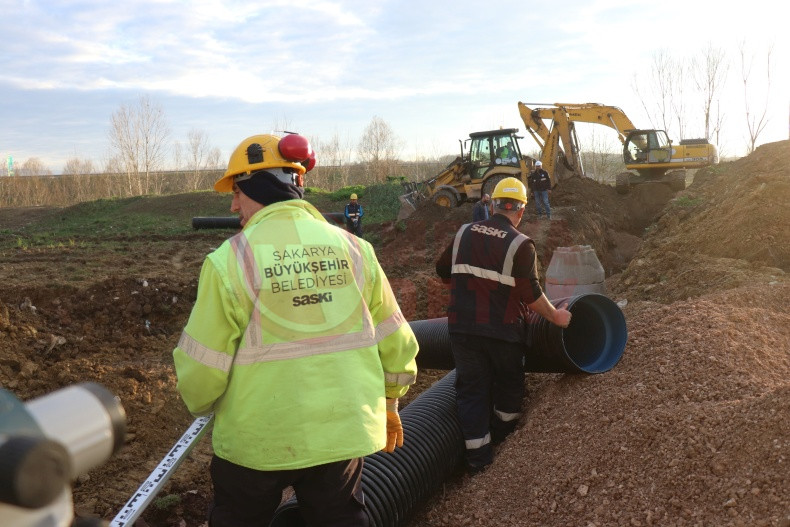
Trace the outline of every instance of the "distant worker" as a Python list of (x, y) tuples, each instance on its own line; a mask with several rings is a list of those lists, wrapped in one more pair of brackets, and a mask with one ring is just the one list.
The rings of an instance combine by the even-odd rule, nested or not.
[(359, 237), (363, 236), (362, 227), (362, 218), (364, 214), (363, 208), (358, 202), (358, 197), (356, 193), (352, 193), (350, 197), (350, 202), (345, 207), (344, 213), (345, 217), (347, 231), (352, 233)]
[(210, 527), (258, 527), (269, 525), (286, 487), (294, 487), (303, 521), (310, 526), (368, 526), (361, 481), (363, 457), (383, 449), (390, 453), (403, 444), (403, 430), (398, 413), (398, 400), (415, 380), (418, 343), (400, 308), (370, 244), (328, 224), (320, 212), (303, 199), (303, 174), (314, 165), (314, 155), (306, 138), (291, 133), (282, 138), (262, 134), (245, 139), (231, 155), (226, 173), (213, 187), (220, 192), (233, 192), (231, 211), (240, 215), (242, 230), (206, 257), (201, 271), (194, 308), (173, 354), (180, 395), (192, 415), (214, 414), (213, 455), (210, 467), (214, 495), (209, 514)]
[(544, 294), (539, 283), (535, 245), (531, 239), (517, 230), (527, 203), (526, 187), (517, 179), (510, 177), (498, 182), (492, 195), (495, 213), (488, 221), (463, 225), (436, 262), (436, 272), (443, 281), (450, 284), (451, 293), (448, 309), (448, 322), (451, 347), (456, 369), (457, 412), (465, 441), (467, 472), (474, 474), (484, 469), (494, 461), (492, 445), (500, 442), (514, 430), (521, 415), (525, 389), (524, 356), (524, 305), (557, 326), (567, 327), (571, 319), (566, 302), (557, 310)]
[(474, 205), (473, 212), (473, 222), (485, 220), (490, 217), (489, 208), (490, 197), (489, 194), (483, 194), (482, 198)]
[(544, 212), (548, 220), (551, 220), (551, 210), (549, 200), (549, 195), (551, 191), (551, 180), (547, 171), (542, 168), (542, 162), (538, 160), (535, 164), (535, 170), (529, 176), (529, 182), (534, 196), (537, 215), (539, 219)]
[(498, 148), (496, 153), (498, 158), (497, 163), (500, 164), (518, 164), (518, 159), (517, 154), (512, 142), (509, 141), (506, 145)]

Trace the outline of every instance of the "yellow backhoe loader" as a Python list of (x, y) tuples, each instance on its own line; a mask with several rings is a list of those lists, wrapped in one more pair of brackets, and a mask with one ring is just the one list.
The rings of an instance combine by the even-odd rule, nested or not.
[(463, 142), (459, 141), (461, 145), (461, 155), (454, 160), (438, 175), (422, 182), (407, 182), (403, 184), (407, 192), (399, 198), (402, 205), (399, 217), (405, 217), (416, 208), (419, 201), (427, 199), (445, 207), (455, 207), (467, 201), (479, 200), (483, 194), (492, 194), (494, 188), (499, 181), (507, 177), (516, 177), (526, 184), (529, 172), (535, 160), (520, 153), (516, 128), (503, 129), (470, 133), (468, 155), (465, 151)]
[[(626, 168), (635, 172), (624, 172), (617, 175), (616, 186), (619, 193), (627, 193), (630, 186), (646, 181), (657, 181), (667, 183), (674, 190), (682, 190), (685, 186), (686, 169), (705, 167), (719, 162), (717, 147), (705, 139), (694, 139), (682, 140), (675, 146), (664, 130), (650, 129), (637, 129), (620, 108), (594, 103), (571, 104), (555, 103), (551, 106), (531, 109), (520, 101), (517, 108), (528, 130), (540, 147), (543, 168), (549, 172), (553, 185), (564, 177), (583, 176), (584, 172), (574, 124), (580, 122), (601, 124), (614, 129), (623, 145), (623, 158)], [(546, 126), (544, 120), (550, 120), (550, 126)]]

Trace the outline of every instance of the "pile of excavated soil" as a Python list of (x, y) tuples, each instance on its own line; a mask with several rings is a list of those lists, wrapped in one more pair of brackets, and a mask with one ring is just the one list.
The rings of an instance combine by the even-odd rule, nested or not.
[[(698, 173), (693, 185), (671, 201), (661, 188), (638, 187), (625, 197), (590, 180), (567, 180), (552, 193), (554, 221), (538, 220), (530, 207), (520, 229), (535, 239), (544, 271), (556, 246), (592, 244), (605, 269), (611, 298), (622, 301), (630, 336), (623, 358), (611, 371), (600, 375), (529, 374), (525, 413), (516, 432), (499, 447), (493, 467), (473, 477), (456, 475), (407, 522), (408, 527), (495, 525), (548, 527), (671, 526), (790, 527), (790, 289), (786, 275), (788, 256), (788, 193), (790, 141), (761, 146), (752, 156)], [(73, 484), (77, 515), (111, 520), (193, 421), (176, 394), (171, 354), (190, 312), (202, 259), (229, 234), (207, 231), (185, 236), (117, 239), (28, 248), (23, 244), (0, 251), (0, 383), (25, 401), (77, 382), (98, 381), (119, 396), (128, 414), (129, 434), (120, 453)], [(427, 205), (402, 222), (369, 227), (382, 241), (377, 251), (409, 321), (444, 316), (447, 292), (434, 276), (434, 261), (460, 225), (471, 220), (471, 204), (450, 211)], [(138, 526), (202, 526), (211, 493), (208, 471), (211, 443), (204, 439), (177, 470)], [(6, 223), (0, 210), (0, 235), (25, 237), (23, 223), (35, 221), (35, 210)], [(447, 372), (425, 370), (404, 402), (411, 400)]]
[(639, 251), (623, 273), (609, 283), (614, 291), (631, 299), (642, 299), (668, 302), (698, 296), (704, 293), (756, 283), (769, 284), (783, 277), (790, 268), (790, 161), (790, 140), (760, 146), (752, 155), (737, 161), (705, 169), (698, 172), (692, 185), (676, 197), (664, 211), (645, 239)]
[[(668, 526), (789, 526), (790, 522), (790, 333), (790, 287), (787, 283), (764, 288), (753, 286), (668, 305), (642, 301), (625, 307), (631, 337), (624, 358), (610, 373), (594, 376), (529, 374), (530, 394), (526, 401), (527, 412), (516, 432), (498, 449), (493, 467), (478, 476), (459, 478), (448, 485), (442, 499), (430, 504), (410, 525), (415, 526)], [(742, 299), (759, 296), (759, 301), (744, 303)]]

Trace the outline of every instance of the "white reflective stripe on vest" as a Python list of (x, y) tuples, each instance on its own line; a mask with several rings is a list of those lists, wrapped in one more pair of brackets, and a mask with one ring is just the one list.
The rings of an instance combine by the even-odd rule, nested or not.
[(517, 236), (511, 243), (506, 254), (502, 273), (507, 276), (512, 276), (512, 273), (515, 254), (519, 248), (522, 243), (528, 239), (527, 237), (522, 235), (523, 236)]
[(504, 422), (508, 422), (516, 420), (521, 417), (522, 413), (508, 413), (504, 412), (494, 409), (494, 412), (500, 420)]
[(181, 335), (177, 347), (184, 351), (189, 357), (202, 364), (225, 372), (229, 372), (233, 361), (233, 357), (219, 351), (208, 348), (197, 341), (184, 331)]
[(248, 342), (257, 343), (262, 343), (261, 326), (261, 316), (259, 302), (259, 296), (260, 284), (262, 283), (259, 271), (257, 267), (251, 247), (245, 234), (242, 232), (231, 238), (230, 243), (237, 262), (242, 266), (242, 277), (245, 286), (244, 290), (247, 294), (249, 299), (253, 302), (253, 310), (250, 316), (250, 320), (245, 331), (245, 338)]
[[(334, 352), (373, 346), (399, 329), (402, 325), (407, 323), (401, 312), (397, 311), (374, 328), (368, 310), (363, 309), (363, 330), (358, 332), (309, 338), (295, 341), (276, 343), (268, 345), (255, 345), (247, 344), (240, 347), (235, 360), (236, 364), (242, 365), (268, 361), (298, 358)], [(406, 381), (415, 377), (408, 375)], [(400, 386), (407, 383), (395, 382)], [(243, 342), (247, 342), (247, 332)]]
[(471, 274), (477, 277), (498, 282), (504, 284), (504, 285), (515, 286), (515, 279), (511, 276), (506, 276), (491, 270), (473, 266), (466, 264), (457, 264), (452, 266), (451, 271), (454, 274)]
[(456, 264), (460, 241), (463, 235), (470, 224), (466, 224), (461, 227), (456, 235), (453, 245), (451, 274), (470, 274), (477, 277), (501, 283), (510, 286), (515, 286), (515, 280), (512, 275), (514, 258), (516, 252), (522, 243), (529, 239), (524, 235), (517, 236), (513, 239), (508, 247), (501, 272), (483, 268), (467, 264)]
[(483, 438), (466, 440), (465, 442), (465, 446), (467, 450), (472, 450), (480, 448), (490, 443), (491, 439), (490, 433), (487, 433)]
[(287, 359), (292, 359), (372, 346), (376, 344), (375, 333), (369, 314), (363, 318), (363, 330), (358, 332), (309, 338), (295, 341), (253, 346), (248, 344), (241, 346), (238, 350), (235, 361), (236, 365), (247, 365), (255, 363)]
[(364, 260), (359, 245), (359, 240), (357, 236), (344, 230), (339, 230), (346, 238), (349, 241), (350, 253), (355, 281), (359, 290), (363, 292), (365, 285)]
[(381, 321), (376, 328), (375, 332), (376, 336), (376, 343), (381, 342), (383, 339), (397, 331), (401, 326), (407, 323), (405, 318), (400, 310), (396, 310), (390, 317)]
[(460, 245), (460, 241), (463, 234), (466, 230), (471, 224), (463, 224), (457, 233), (454, 240), (452, 252), (452, 264), (454, 265), (456, 261), (457, 257), (457, 253)]

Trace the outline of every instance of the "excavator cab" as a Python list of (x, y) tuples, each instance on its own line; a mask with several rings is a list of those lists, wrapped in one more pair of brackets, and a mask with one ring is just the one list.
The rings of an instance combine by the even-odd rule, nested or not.
[(634, 130), (627, 135), (624, 144), (624, 157), (626, 165), (635, 164), (645, 164), (664, 163), (669, 162), (672, 156), (672, 144), (664, 130)]
[(475, 132), (470, 134), (469, 160), (472, 165), (472, 179), (482, 179), (490, 169), (501, 166), (519, 167), (519, 162), (521, 155), (515, 135), (518, 129), (502, 129), (497, 131)]

